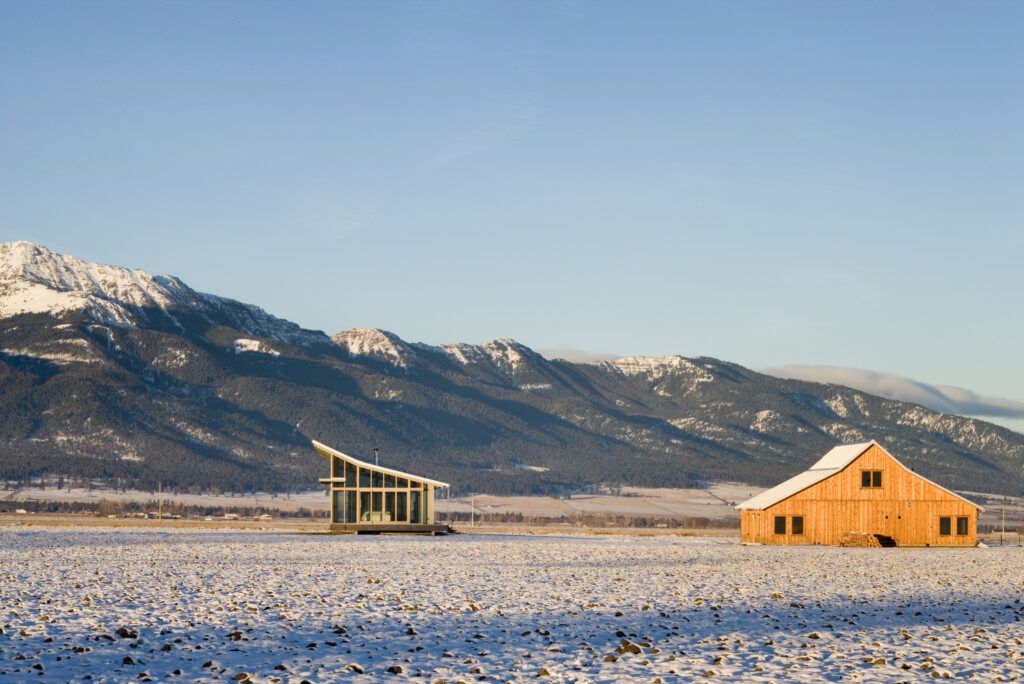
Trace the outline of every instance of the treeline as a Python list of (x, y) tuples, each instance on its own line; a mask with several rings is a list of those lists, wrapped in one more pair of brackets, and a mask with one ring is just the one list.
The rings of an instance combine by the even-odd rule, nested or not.
[(545, 525), (557, 524), (593, 528), (619, 527), (624, 528), (713, 529), (739, 529), (740, 522), (738, 518), (717, 518), (682, 516), (672, 516), (658, 517), (622, 514), (584, 514), (568, 516), (535, 516), (514, 512), (473, 514), (466, 512), (438, 512), (438, 522), (459, 523)]
[(162, 506), (155, 500), (145, 502), (133, 501), (116, 501), (102, 499), (98, 502), (73, 502), (29, 500), (20, 500), (4, 502), (0, 507), (0, 513), (13, 513), (19, 509), (34, 513), (65, 514), (94, 514), (101, 517), (124, 517), (143, 514), (155, 515), (160, 514), (166, 518), (188, 518), (221, 517), (228, 514), (235, 514), (241, 517), (251, 518), (262, 515), (268, 515), (275, 518), (324, 519), (330, 514), (325, 508), (316, 510), (303, 507), (294, 510), (281, 510), (273, 507), (257, 506), (213, 506), (187, 505), (166, 501)]

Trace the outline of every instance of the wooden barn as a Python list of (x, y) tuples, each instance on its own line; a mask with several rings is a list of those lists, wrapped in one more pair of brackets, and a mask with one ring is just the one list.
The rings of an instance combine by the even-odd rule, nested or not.
[(318, 481), (329, 486), (330, 500), (330, 530), (339, 532), (362, 533), (381, 533), (396, 532), (438, 534), (450, 531), (449, 525), (436, 523), (435, 504), (436, 489), (449, 487), (447, 483), (364, 462), (319, 442), (312, 441), (315, 451), (330, 462), (330, 476)]
[(781, 545), (822, 544), (830, 545), (973, 546), (977, 541), (977, 516), (982, 507), (910, 470), (875, 442), (835, 446), (809, 469), (737, 506), (741, 513), (741, 538), (743, 542)]

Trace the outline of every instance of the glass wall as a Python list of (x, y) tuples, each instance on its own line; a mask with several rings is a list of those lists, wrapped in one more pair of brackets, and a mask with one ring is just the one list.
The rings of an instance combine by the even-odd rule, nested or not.
[(396, 509), (396, 515), (398, 520), (408, 520), (408, 492), (404, 491), (397, 492)]
[(421, 524), (429, 521), (431, 516), (429, 508), (430, 486), (424, 483), (371, 469), (358, 467), (338, 458), (332, 458), (331, 473), (335, 481), (332, 485), (332, 523), (400, 523)]
[(332, 522), (337, 523), (348, 522), (345, 519), (346, 504), (345, 506), (347, 492), (335, 490), (332, 493), (333, 498), (332, 507)]
[(357, 498), (355, 492), (347, 492), (348, 495), (346, 499), (346, 510), (344, 523), (353, 523), (357, 521)]
[(422, 500), (421, 491), (410, 491), (410, 523), (422, 523)]
[(359, 522), (372, 522), (371, 503), (371, 492), (367, 491), (361, 491), (359, 501), (360, 502), (359, 509)]
[(339, 523), (353, 523), (357, 521), (357, 493), (353, 491), (339, 490), (332, 490), (332, 522)]

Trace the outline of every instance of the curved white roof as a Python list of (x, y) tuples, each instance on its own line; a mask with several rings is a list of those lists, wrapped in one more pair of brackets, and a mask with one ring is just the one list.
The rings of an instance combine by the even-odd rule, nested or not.
[[(317, 441), (313, 440), (312, 443), (316, 451), (322, 456), (326, 458), (333, 456), (340, 458), (350, 463), (359, 467), (419, 482), (433, 485), (437, 487), (449, 487), (448, 483), (439, 481), (368, 463), (355, 458)], [(320, 482), (330, 482), (332, 478), (323, 478)]]
[[(913, 472), (901, 463), (880, 445), (875, 440), (868, 442), (839, 445), (833, 448), (807, 470), (759, 494), (736, 506), (739, 510), (764, 510), (814, 485), (843, 470), (872, 446), (876, 446), (889, 456), (895, 463), (909, 472)], [(946, 492), (976, 507), (980, 512), (984, 509), (956, 493), (931, 481), (917, 473), (913, 473), (918, 477)]]

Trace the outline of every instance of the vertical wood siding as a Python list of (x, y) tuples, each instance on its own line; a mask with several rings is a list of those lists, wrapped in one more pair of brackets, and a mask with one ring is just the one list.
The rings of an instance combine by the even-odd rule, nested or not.
[[(903, 467), (876, 445), (872, 445), (852, 463), (840, 472), (762, 511), (741, 510), (741, 539), (748, 542), (791, 545), (804, 544), (838, 544), (847, 532), (864, 532), (891, 537), (900, 546), (974, 546), (977, 540), (977, 507), (941, 489)], [(883, 485), (879, 488), (861, 487), (862, 470), (881, 470)], [(774, 516), (787, 516), (786, 535), (774, 534)], [(791, 516), (804, 516), (803, 535), (792, 535)], [(942, 515), (951, 517), (951, 535), (939, 535), (939, 519)], [(968, 535), (957, 535), (956, 519), (959, 515), (968, 518)]]

